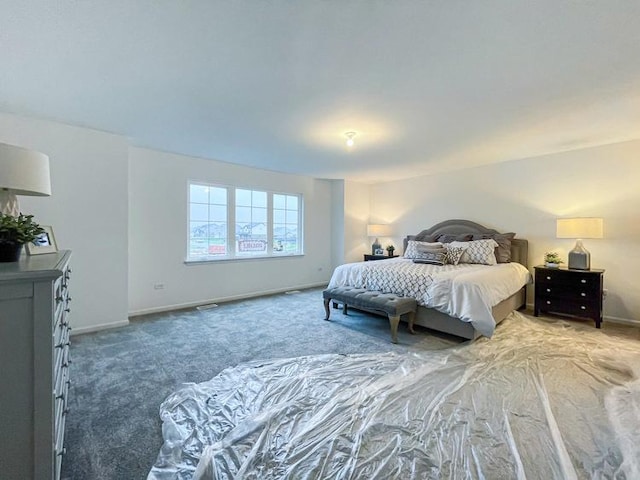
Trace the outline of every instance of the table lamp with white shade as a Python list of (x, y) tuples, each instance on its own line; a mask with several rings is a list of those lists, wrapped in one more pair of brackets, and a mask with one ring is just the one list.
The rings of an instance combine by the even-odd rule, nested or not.
[(14, 216), (18, 216), (20, 212), (16, 195), (37, 196), (51, 196), (51, 191), (49, 165), (49, 157), (39, 152), (8, 144), (0, 143), (0, 212)]
[(569, 238), (576, 239), (576, 244), (573, 250), (570, 251), (568, 257), (568, 269), (590, 270), (590, 254), (584, 246), (582, 240), (586, 238), (603, 238), (603, 218), (564, 218), (562, 219), (557, 219), (557, 238)]
[(377, 255), (376, 251), (382, 249), (378, 239), (380, 237), (389, 237), (391, 234), (391, 229), (390, 225), (382, 224), (369, 224), (367, 227), (367, 235), (370, 237), (375, 237), (375, 241), (372, 245), (372, 255)]

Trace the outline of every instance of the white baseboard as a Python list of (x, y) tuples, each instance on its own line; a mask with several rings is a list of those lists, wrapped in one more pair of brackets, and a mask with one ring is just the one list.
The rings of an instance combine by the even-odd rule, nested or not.
[(88, 333), (110, 329), (115, 328), (126, 326), (130, 323), (128, 319), (122, 321), (104, 324), (95, 325), (84, 327), (74, 327), (71, 331), (71, 335), (73, 336), (81, 334)]
[[(602, 322), (607, 322), (630, 325), (640, 326), (640, 320), (629, 319), (612, 316), (605, 315)], [(527, 303), (526, 308), (532, 311), (534, 310), (534, 303)]]
[(216, 303), (221, 303), (282, 293), (294, 290), (302, 290), (310, 288), (321, 287), (327, 286), (327, 281), (317, 283), (285, 287), (271, 290), (263, 290), (242, 294), (215, 298), (191, 302), (135, 310), (129, 312), (129, 317), (177, 310), (196, 307)]

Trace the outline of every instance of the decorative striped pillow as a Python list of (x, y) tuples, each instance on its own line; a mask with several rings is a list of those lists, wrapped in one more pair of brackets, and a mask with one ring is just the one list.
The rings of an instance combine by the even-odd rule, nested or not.
[(407, 247), (404, 253), (404, 258), (412, 259), (419, 257), (418, 246), (425, 248), (442, 248), (443, 244), (439, 242), (424, 242), (409, 240), (407, 244)]

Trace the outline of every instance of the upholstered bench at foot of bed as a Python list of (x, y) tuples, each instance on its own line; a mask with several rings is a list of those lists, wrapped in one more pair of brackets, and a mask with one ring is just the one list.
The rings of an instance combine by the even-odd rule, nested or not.
[(413, 325), (417, 304), (416, 300), (412, 298), (403, 297), (390, 293), (385, 293), (350, 287), (336, 287), (323, 291), (323, 296), (326, 315), (325, 320), (329, 320), (330, 314), (330, 310), (329, 305), (331, 300), (343, 303), (343, 312), (346, 316), (348, 306), (359, 309), (367, 310), (384, 313), (388, 316), (391, 330), (392, 342), (397, 344), (397, 330), (401, 315), (405, 314), (409, 314), (409, 331), (414, 334)]

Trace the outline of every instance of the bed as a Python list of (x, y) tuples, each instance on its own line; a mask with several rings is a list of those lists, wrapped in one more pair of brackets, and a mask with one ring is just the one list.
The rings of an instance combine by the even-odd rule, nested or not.
[[(494, 266), (465, 265), (458, 270), (451, 268), (446, 272), (440, 267), (429, 265), (424, 271), (430, 276), (428, 289), (430, 300), (416, 296), (419, 305), (415, 317), (415, 324), (438, 331), (473, 340), (481, 336), (491, 336), (496, 326), (513, 311), (523, 308), (526, 303), (526, 285), (532, 281), (527, 269), (528, 240), (513, 238), (515, 234), (505, 234), (468, 220), (455, 219), (442, 222), (404, 239), (405, 251), (409, 241), (431, 241), (444, 238), (448, 241), (465, 238), (471, 240), (495, 238), (499, 240), (500, 248), (509, 250), (507, 257), (511, 262), (505, 261)], [(414, 296), (415, 292), (388, 280), (394, 269), (398, 276), (418, 275), (417, 270), (420, 266), (408, 266), (412, 261), (401, 258), (374, 262), (361, 262), (339, 266), (333, 273), (329, 287), (350, 286)], [(490, 286), (500, 284), (508, 279), (510, 283), (499, 292), (492, 292), (489, 299), (484, 297)], [(502, 275), (502, 279), (492, 280), (485, 278), (486, 272)], [(446, 290), (452, 284), (456, 284), (459, 290)], [(454, 278), (462, 269), (464, 274)], [(451, 297), (446, 297), (450, 291), (454, 293)], [(385, 278), (384, 282), (377, 280)]]

